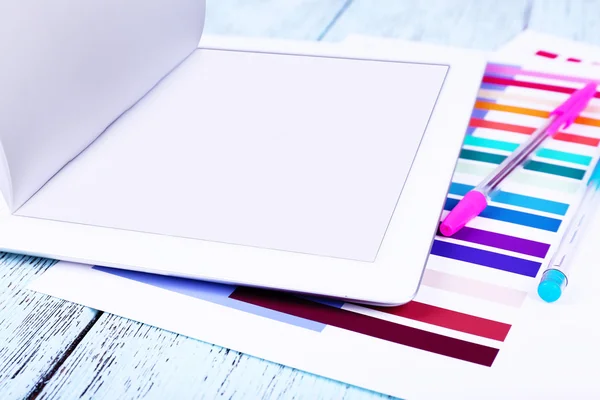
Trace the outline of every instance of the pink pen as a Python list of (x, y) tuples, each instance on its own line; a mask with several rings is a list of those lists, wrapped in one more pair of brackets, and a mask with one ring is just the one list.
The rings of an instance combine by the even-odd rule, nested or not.
[(546, 138), (555, 134), (558, 130), (568, 128), (585, 108), (591, 99), (596, 93), (596, 83), (589, 83), (583, 88), (575, 92), (562, 104), (550, 113), (549, 117), (545, 124), (536, 130), (527, 141), (522, 144), (509, 156), (487, 177), (476, 187), (467, 193), (446, 217), (439, 228), (443, 236), (451, 236), (462, 228), (470, 221), (481, 213), (487, 206), (490, 195), (509, 174), (525, 162), (528, 157), (541, 145)]

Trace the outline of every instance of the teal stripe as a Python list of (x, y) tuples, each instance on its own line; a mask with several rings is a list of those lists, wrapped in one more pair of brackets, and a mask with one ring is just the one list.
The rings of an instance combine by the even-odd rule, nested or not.
[[(498, 203), (512, 205), (533, 210), (551, 213), (563, 216), (565, 215), (568, 209), (569, 205), (564, 203), (514, 193), (498, 190), (491, 194), (491, 201)], [(463, 196), (468, 192), (474, 188), (473, 186), (455, 182), (453, 181), (448, 192), (454, 195)]]
[[(523, 166), (524, 169), (560, 176), (581, 180), (585, 174), (585, 170), (578, 169), (531, 160), (528, 160)], [(475, 151), (476, 150), (463, 149), (460, 154), (460, 158), (470, 160), (486, 162), (496, 164), (503, 162), (506, 156), (497, 154)]]
[[(535, 154), (540, 157), (587, 166), (591, 163), (593, 157), (584, 155), (566, 152), (551, 149), (541, 148)], [(471, 135), (465, 137), (464, 144), (474, 146), (512, 152), (518, 148), (519, 144), (515, 143), (477, 137)]]
[[(517, 170), (506, 179), (509, 181), (541, 189), (556, 191), (567, 194), (572, 195), (578, 192), (582, 184), (582, 181), (556, 179), (550, 175), (529, 174), (522, 170)], [(457, 173), (470, 175), (478, 177), (482, 179), (489, 175), (495, 168), (494, 164), (482, 163), (471, 163), (460, 160), (456, 166), (455, 172)]]
[(565, 152), (546, 148), (542, 148), (536, 152), (536, 155), (540, 157), (562, 161), (581, 165), (585, 166), (589, 166), (593, 157), (584, 155)]

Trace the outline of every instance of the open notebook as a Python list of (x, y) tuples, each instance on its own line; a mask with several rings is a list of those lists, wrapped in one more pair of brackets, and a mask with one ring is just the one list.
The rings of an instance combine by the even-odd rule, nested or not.
[(414, 296), (431, 245), (484, 64), (475, 54), (453, 50), (441, 55), (427, 53), (398, 60), (375, 58), (368, 54), (335, 54), (333, 45), (318, 46), (310, 53), (283, 45), (278, 50), (199, 46), (204, 22), (204, 0), (146, 1), (139, 0), (83, 2), (59, 0), (49, 5), (40, 0), (33, 6), (12, 5), (0, 18), (3, 63), (0, 67), (1, 104), (0, 143), (2, 147), (0, 185), (9, 210), (0, 228), (0, 248), (61, 259), (189, 277), (387, 303), (405, 302)]

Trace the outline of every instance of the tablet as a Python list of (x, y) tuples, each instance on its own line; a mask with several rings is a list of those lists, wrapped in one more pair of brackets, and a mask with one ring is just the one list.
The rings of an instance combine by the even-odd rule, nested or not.
[[(49, 75), (62, 78), (60, 95), (56, 96), (55, 82), (40, 81), (41, 100), (28, 104), (26, 114), (19, 102), (11, 107), (0, 137), (4, 150), (3, 193), (9, 205), (0, 222), (0, 246), (2, 250), (123, 269), (302, 293), (383, 305), (397, 305), (411, 300), (418, 290), (485, 65), (480, 55), (467, 51), (426, 49), (410, 54), (383, 54), (375, 48), (342, 48), (334, 44), (253, 40), (233, 38), (203, 38), (197, 46), (202, 23), (189, 17), (189, 36), (184, 25), (162, 33), (152, 55), (127, 53), (127, 40), (104, 50), (114, 56), (102, 67), (85, 65), (85, 54), (47, 60)], [(21, 74), (35, 71), (4, 71), (16, 98), (31, 80)], [(203, 9), (203, 1), (179, 0), (175, 7)], [(85, 73), (63, 74), (65, 64), (82, 67)]]

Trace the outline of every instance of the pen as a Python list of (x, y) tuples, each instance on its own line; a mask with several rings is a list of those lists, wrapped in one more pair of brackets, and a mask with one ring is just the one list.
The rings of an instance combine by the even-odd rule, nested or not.
[(596, 83), (590, 83), (581, 89), (576, 91), (563, 103), (550, 113), (549, 117), (544, 124), (540, 127), (522, 144), (497, 167), (477, 186), (466, 194), (446, 217), (440, 226), (441, 233), (445, 236), (450, 236), (460, 230), (471, 220), (481, 213), (487, 206), (489, 196), (510, 173), (523, 163), (541, 144), (548, 136), (552, 136), (560, 129), (564, 129), (570, 126), (587, 105), (596, 92)]
[(559, 299), (568, 283), (568, 277), (571, 266), (571, 260), (575, 252), (576, 247), (584, 232), (596, 208), (600, 186), (600, 162), (597, 162), (593, 172), (587, 184), (586, 189), (577, 209), (562, 238), (558, 248), (552, 257), (548, 266), (544, 272), (538, 286), (538, 294), (540, 298), (547, 302), (553, 302)]

